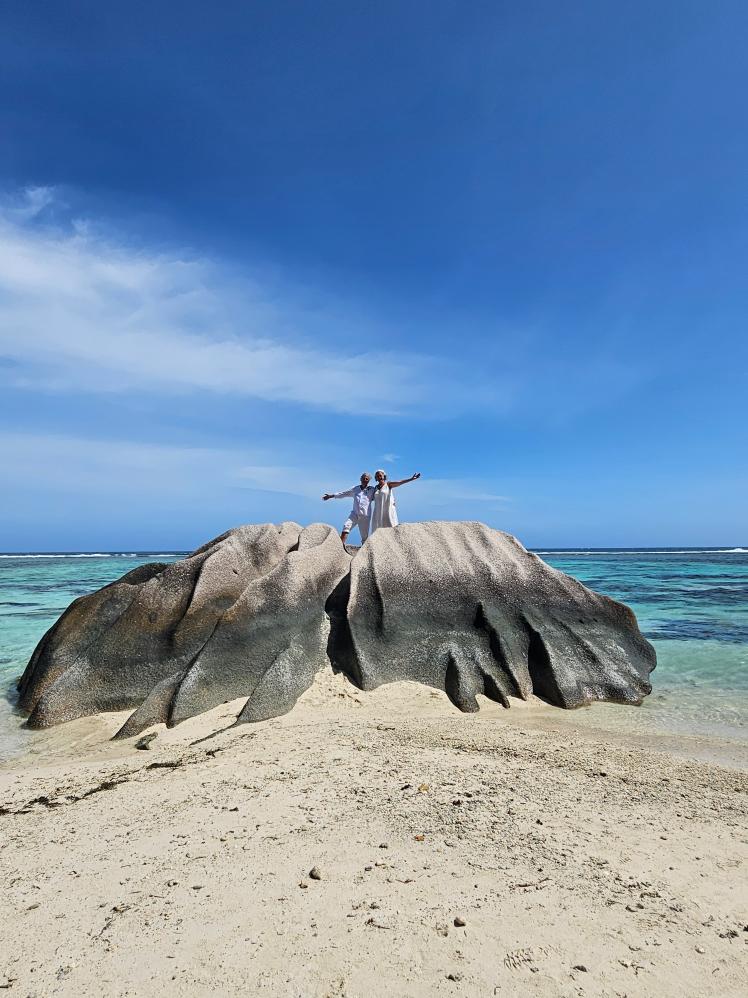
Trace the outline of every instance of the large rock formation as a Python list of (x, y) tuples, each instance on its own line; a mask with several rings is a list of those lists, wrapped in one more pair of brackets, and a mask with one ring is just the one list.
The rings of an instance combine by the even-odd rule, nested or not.
[(295, 524), (243, 526), (230, 531), (176, 563), (145, 565), (92, 595), (76, 600), (39, 643), (20, 683), (20, 706), (32, 711), (28, 724), (37, 728), (101, 711), (138, 707), (121, 732), (130, 736), (159, 721), (174, 724), (223, 702), (247, 695), (241, 720), (262, 720), (288, 711), (326, 660), (327, 622), (324, 606), (329, 593), (347, 572), (350, 562), (333, 527), (317, 524), (304, 528)]
[(536, 694), (558, 706), (575, 707), (597, 699), (636, 704), (652, 689), (647, 678), (655, 665), (654, 649), (642, 636), (630, 608), (593, 592), (525, 550), (513, 537), (477, 523), (428, 522), (378, 530), (354, 556), (346, 552), (332, 526), (252, 525), (231, 530), (177, 563), (144, 565), (99, 591), (75, 601), (41, 640), (19, 683), (21, 706), (30, 712), (29, 726), (42, 727), (101, 711), (136, 708), (118, 734), (129, 737), (158, 722), (174, 724), (226, 701), (247, 696), (238, 721), (257, 721), (288, 712), (328, 659), (364, 691), (395, 680), (415, 680), (443, 690), (462, 711), (477, 710), (477, 692), (509, 706), (509, 697)]
[(634, 614), (627, 606), (595, 593), (526, 550), (515, 538), (479, 523), (426, 522), (377, 531), (351, 561), (345, 612), (339, 614), (333, 633), (332, 660), (364, 691), (395, 680), (415, 680), (443, 690), (462, 711), (477, 711), (477, 692), (508, 706), (510, 696), (525, 698), (532, 692), (558, 706), (572, 709), (595, 700), (637, 704), (652, 690), (648, 677), (655, 665), (654, 648), (641, 636)]

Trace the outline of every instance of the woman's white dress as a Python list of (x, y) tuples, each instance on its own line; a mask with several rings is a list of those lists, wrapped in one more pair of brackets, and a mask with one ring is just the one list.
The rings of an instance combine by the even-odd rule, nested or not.
[(370, 534), (380, 527), (393, 527), (398, 525), (398, 519), (394, 493), (386, 483), (382, 488), (375, 490), (371, 508)]

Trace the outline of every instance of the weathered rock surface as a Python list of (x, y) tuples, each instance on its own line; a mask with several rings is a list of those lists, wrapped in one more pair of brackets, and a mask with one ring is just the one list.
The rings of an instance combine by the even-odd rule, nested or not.
[(652, 690), (648, 678), (655, 665), (655, 650), (641, 635), (633, 613), (627, 606), (593, 592), (528, 551), (513, 537), (478, 523), (432, 522), (404, 524), (392, 530), (377, 530), (352, 560), (345, 614), (339, 613), (333, 633), (332, 662), (365, 691), (396, 680), (414, 680), (442, 689), (462, 711), (476, 711), (478, 692), (509, 707), (509, 698), (535, 694), (560, 707), (572, 708), (597, 700), (637, 704)]
[(39, 644), (20, 682), (20, 706), (31, 711), (29, 725), (40, 727), (102, 711), (138, 707), (120, 733), (130, 736), (159, 721), (174, 724), (228, 700), (248, 696), (240, 720), (262, 720), (288, 711), (326, 660), (327, 622), (324, 606), (329, 593), (346, 573), (350, 562), (333, 527), (317, 524), (305, 528), (285, 522), (279, 527), (267, 524), (236, 527), (176, 564), (142, 566), (106, 588), (75, 601)]
[(507, 705), (511, 696), (527, 697), (532, 692), (561, 707), (575, 707), (597, 699), (638, 704), (651, 689), (648, 677), (655, 665), (655, 651), (640, 633), (632, 611), (545, 564), (510, 536), (477, 523), (427, 522), (378, 530), (352, 558), (331, 526), (320, 524), (248, 525), (231, 530), (175, 564), (146, 564), (105, 588), (75, 601), (41, 640), (19, 683), (21, 707), (30, 712), (29, 726), (42, 727), (98, 712), (135, 708), (118, 735), (131, 736), (158, 722), (172, 725), (226, 701), (247, 696), (238, 721), (263, 720), (289, 711), (328, 659), (364, 691), (395, 680), (415, 680), (443, 690), (462, 711), (478, 710), (477, 692)]

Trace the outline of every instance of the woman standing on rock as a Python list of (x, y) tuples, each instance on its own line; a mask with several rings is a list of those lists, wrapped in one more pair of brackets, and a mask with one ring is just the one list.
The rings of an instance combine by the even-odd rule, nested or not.
[(420, 478), (420, 473), (416, 473), (409, 478), (403, 480), (388, 482), (386, 473), (382, 469), (375, 471), (375, 478), (377, 482), (374, 492), (369, 529), (370, 534), (380, 527), (395, 527), (398, 523), (397, 511), (392, 490), (402, 485)]

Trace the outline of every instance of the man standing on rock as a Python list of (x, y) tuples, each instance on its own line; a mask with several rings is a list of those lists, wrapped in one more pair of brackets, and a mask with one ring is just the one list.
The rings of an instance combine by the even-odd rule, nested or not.
[(369, 532), (369, 512), (370, 504), (376, 488), (369, 485), (371, 478), (370, 473), (366, 472), (360, 476), (360, 485), (334, 494), (327, 493), (322, 496), (323, 500), (353, 497), (353, 507), (343, 526), (340, 538), (345, 545), (348, 535), (355, 525), (359, 527), (362, 543), (367, 539)]

